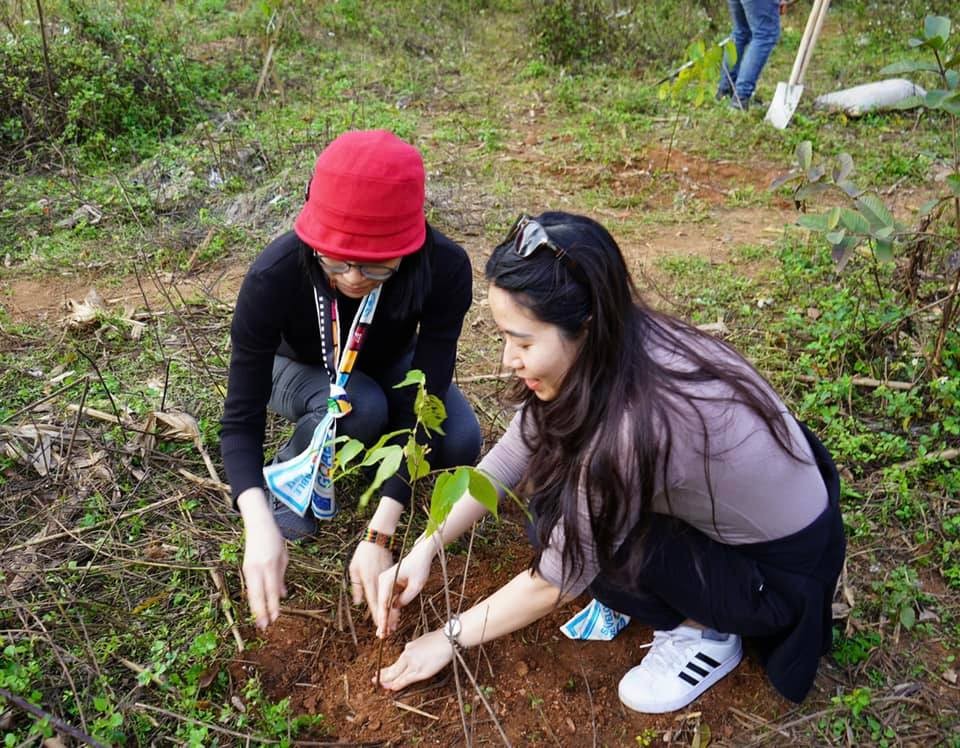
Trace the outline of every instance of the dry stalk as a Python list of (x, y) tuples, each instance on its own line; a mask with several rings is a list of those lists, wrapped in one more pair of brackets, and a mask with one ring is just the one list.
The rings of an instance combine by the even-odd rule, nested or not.
[(107, 748), (107, 746), (71, 725), (14, 694), (4, 688), (0, 688), (0, 696), (10, 703), (42, 720), (46, 720), (58, 730), (83, 743), (98, 748)]

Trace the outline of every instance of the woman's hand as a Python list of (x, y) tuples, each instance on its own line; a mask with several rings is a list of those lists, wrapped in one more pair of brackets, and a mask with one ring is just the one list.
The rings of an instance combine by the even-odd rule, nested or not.
[(262, 630), (279, 617), (281, 598), (287, 595), (284, 577), (288, 562), (288, 553), (285, 541), (270, 512), (263, 489), (251, 488), (241, 494), (238, 501), (245, 527), (245, 545), (242, 569), (247, 588), (248, 603), (258, 628)]
[(393, 553), (388, 549), (369, 541), (362, 541), (358, 544), (349, 566), (353, 604), (358, 604), (365, 598), (372, 616), (376, 616), (379, 586), (379, 578), (382, 572), (393, 565)]
[(413, 600), (422, 590), (429, 576), (433, 558), (435, 554), (435, 542), (433, 538), (426, 538), (418, 542), (404, 558), (379, 575), (376, 609), (372, 609), (377, 637), (384, 638), (396, 630), (399, 619), (399, 610)]
[(440, 631), (432, 631), (406, 644), (404, 650), (396, 662), (380, 671), (380, 685), (388, 690), (397, 691), (413, 683), (427, 679), (436, 674), (453, 660), (453, 647), (445, 635)]

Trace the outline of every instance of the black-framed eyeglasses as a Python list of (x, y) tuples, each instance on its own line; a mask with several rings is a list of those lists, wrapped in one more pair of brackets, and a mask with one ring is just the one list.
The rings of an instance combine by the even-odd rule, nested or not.
[(318, 262), (325, 271), (335, 275), (347, 273), (352, 268), (356, 268), (365, 279), (377, 281), (385, 281), (392, 277), (397, 271), (399, 267), (392, 267), (378, 264), (356, 263), (329, 258), (318, 253), (316, 257)]
[(551, 240), (543, 226), (526, 214), (521, 214), (514, 223), (507, 235), (505, 242), (513, 242), (515, 252), (522, 258), (527, 258), (542, 247), (548, 248), (555, 256), (559, 260), (572, 268), (576, 268), (577, 264), (564, 249)]

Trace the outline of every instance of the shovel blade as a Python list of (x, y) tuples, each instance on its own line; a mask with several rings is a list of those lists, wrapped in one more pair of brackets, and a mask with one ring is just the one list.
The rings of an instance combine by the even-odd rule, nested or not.
[(765, 121), (769, 122), (777, 129), (781, 130), (785, 129), (797, 108), (804, 89), (802, 85), (790, 85), (779, 81), (772, 101), (765, 116)]

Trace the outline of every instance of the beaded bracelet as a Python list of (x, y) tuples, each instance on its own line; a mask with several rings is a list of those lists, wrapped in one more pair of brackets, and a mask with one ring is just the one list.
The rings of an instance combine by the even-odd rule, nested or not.
[(380, 532), (368, 527), (361, 539), (362, 542), (370, 542), (389, 550), (393, 550), (394, 540), (394, 535)]

